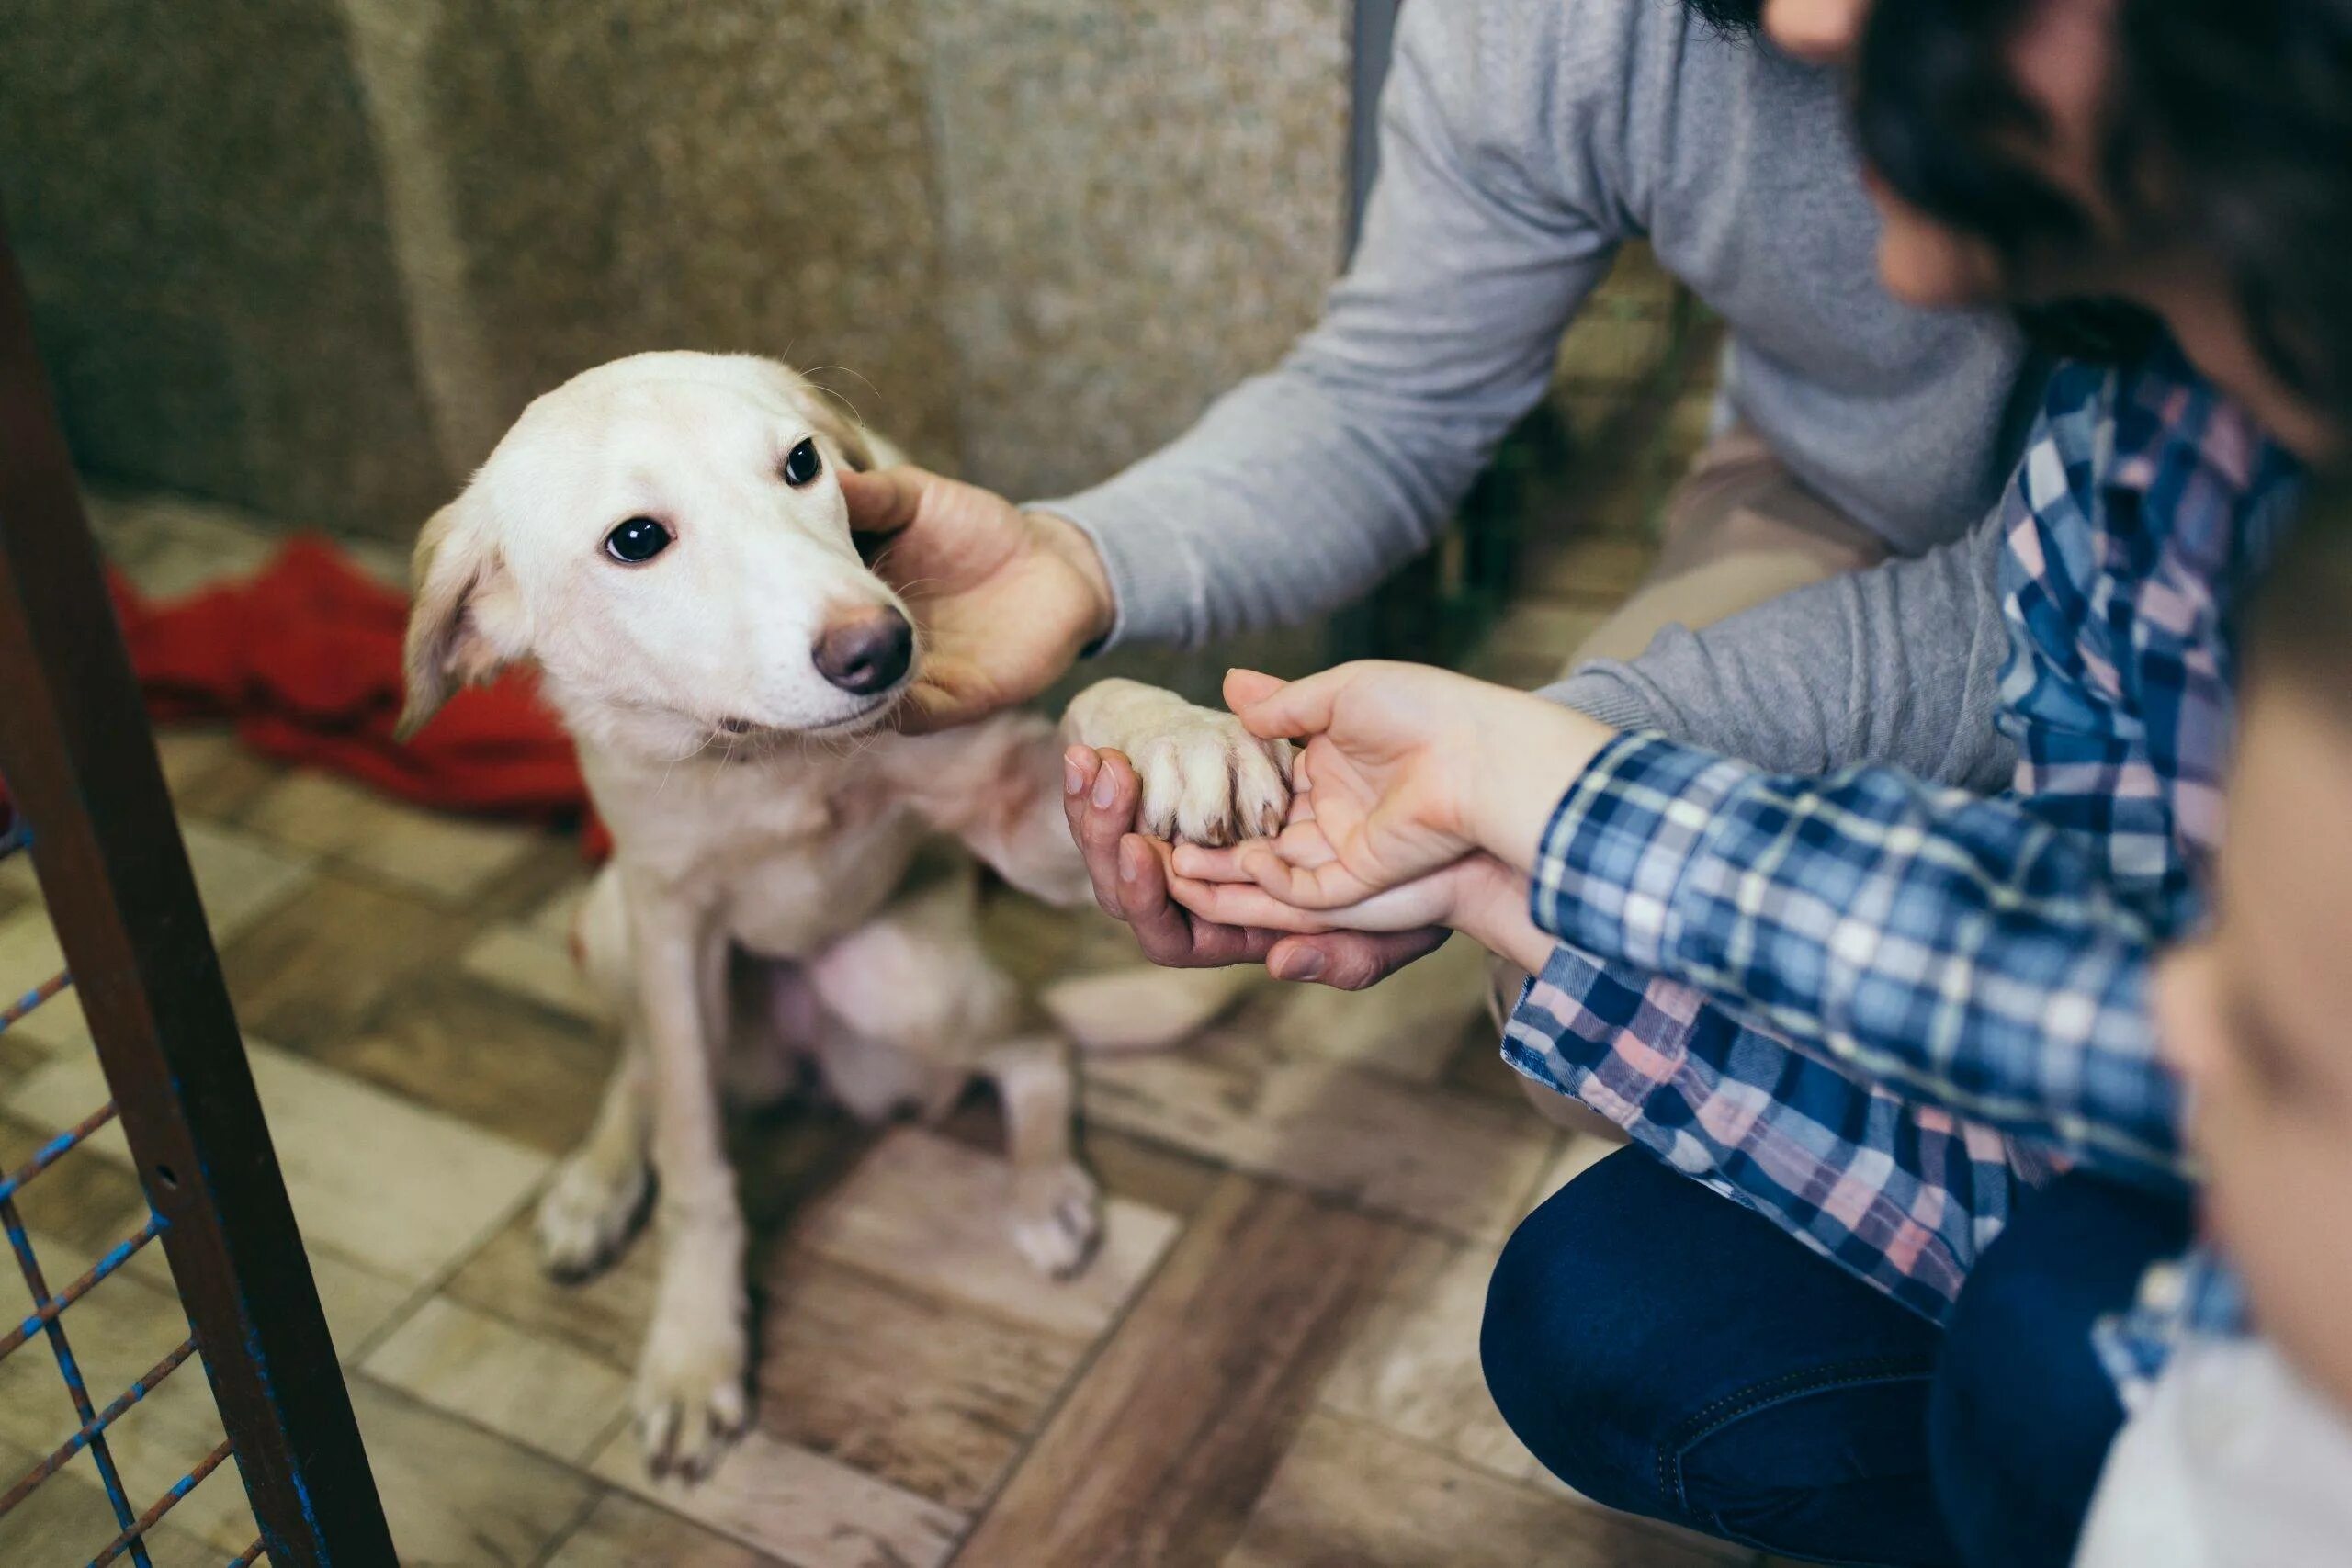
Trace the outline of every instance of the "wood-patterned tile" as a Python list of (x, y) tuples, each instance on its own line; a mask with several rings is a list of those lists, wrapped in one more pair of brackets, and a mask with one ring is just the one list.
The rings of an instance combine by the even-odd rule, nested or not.
[[(107, 1280), (75, 1303), (62, 1317), (71, 1346), (97, 1404), (105, 1404), (177, 1347), (189, 1332), (185, 1311), (175, 1297), (126, 1277)], [(220, 1442), (223, 1431), (200, 1368), (185, 1364), (108, 1429), (108, 1442), (128, 1492), (144, 1506), (165, 1491)], [(0, 1442), (45, 1455), (69, 1437), (80, 1423), (46, 1343), (30, 1345), (0, 1363)], [(233, 1476), (222, 1475), (220, 1487), (207, 1482), (174, 1510), (173, 1520), (182, 1530), (213, 1543), (224, 1559), (251, 1541), (250, 1517)], [(97, 1480), (85, 1455), (75, 1462), (94, 1486)], [(112, 1536), (86, 1544), (84, 1561)]]
[(1487, 1290), (1497, 1251), (1490, 1244), (1464, 1244), (1418, 1236), (1401, 1266), (1341, 1353), (1320, 1391), (1320, 1404), (1329, 1411), (1363, 1419), (1511, 1480), (1532, 1481), (1544, 1472), (1503, 1421), (1487, 1389), (1480, 1364), (1479, 1335)]
[(222, 947), (223, 964), (243, 1021), (247, 1030), (299, 1052), (321, 1048), (346, 1037), (382, 1003), (428, 976), (447, 972), (472, 937), (465, 922), (421, 898), (392, 894), (336, 873), (323, 873)]
[(1488, 960), (1485, 950), (1460, 937), (1371, 989), (1352, 993), (1310, 985), (1283, 987), (1230, 1024), (1235, 1030), (1264, 1030), (1275, 1040), (1334, 1063), (1365, 1066), (1409, 1082), (1428, 1085), (1440, 1079), (1470, 1028), (1487, 1032), (1485, 995)]
[[(0, 1562), (35, 1568), (87, 1562), (112, 1540), (119, 1529), (88, 1453), (78, 1455), (8, 1515), (0, 1517)], [(183, 1529), (175, 1517), (164, 1520), (145, 1537), (153, 1568), (218, 1568), (233, 1554)], [(36, 1462), (35, 1452), (0, 1441), (0, 1472), (12, 1481)], [(213, 1479), (233, 1488), (234, 1477), (223, 1472)]]
[[(240, 831), (193, 821), (183, 823), (183, 839), (216, 944), (226, 942), (293, 892), (311, 875), (307, 865)], [(51, 973), (64, 964), (33, 880), (29, 862), (21, 856), (0, 863), (0, 875), (20, 884), (27, 899), (0, 923), (0, 992), (11, 994), (32, 981), (22, 977), (44, 966)], [(8, 1033), (54, 1051), (93, 1048), (77, 994), (68, 990), (10, 1028)]]
[(780, 1561), (694, 1526), (675, 1515), (622, 1493), (607, 1493), (548, 1561), (548, 1568), (786, 1568)]
[(1709, 1568), (1750, 1562), (1752, 1553), (1594, 1507), (1563, 1494), (1514, 1484), (1363, 1423), (1321, 1414), (1307, 1420), (1225, 1563), (1232, 1568), (1518, 1568), (1539, 1562), (1550, 1568)]
[(1087, 1350), (1086, 1341), (1007, 1324), (982, 1313), (915, 1294), (804, 1250), (791, 1250), (771, 1268), (763, 1282), (755, 1368), (757, 1424), (763, 1431), (964, 1514), (976, 1510), (996, 1486)]
[(1003, 1203), (1011, 1175), (1003, 1161), (924, 1130), (907, 1126), (888, 1134), (837, 1189), (820, 1201), (796, 1229), (797, 1244), (920, 1292), (985, 1309), (1018, 1325), (1083, 1339), (1102, 1330), (1158, 1259), (1177, 1227), (1171, 1216), (1115, 1196), (1104, 1204), (1103, 1237), (1088, 1267), (1072, 1280), (1057, 1281), (1041, 1275), (1012, 1246)]
[(731, 1450), (713, 1474), (697, 1483), (650, 1479), (633, 1431), (623, 1430), (608, 1443), (594, 1465), (595, 1476), (750, 1547), (771, 1553), (799, 1568), (932, 1568), (945, 1562), (967, 1523), (964, 1517), (829, 1459), (777, 1440), (756, 1427)]
[[(548, 1157), (267, 1045), (248, 1042), (248, 1055), (294, 1209), (305, 1234), (331, 1241), (347, 1258), (395, 1281), (424, 1283), (468, 1252), (516, 1208), (548, 1168)], [(55, 1059), (18, 1085), (13, 1109), (28, 1123), (49, 1129), (68, 1126), (106, 1097), (96, 1058), (71, 1054)], [(128, 1161), (118, 1129), (108, 1129), (85, 1147)]]
[(535, 924), (504, 923), (488, 928), (465, 953), (462, 962), (465, 973), (489, 985), (591, 1026), (609, 1027), (602, 1008), (584, 981), (562, 935), (544, 932)]
[(571, 1465), (584, 1464), (626, 1414), (628, 1381), (620, 1371), (561, 1342), (537, 1337), (443, 1296), (426, 1301), (367, 1356), (362, 1370), (390, 1388)]
[(447, 901), (463, 899), (492, 883), (529, 852), (538, 835), (530, 829), (422, 810), (390, 799), (335, 775), (305, 770), (286, 774), (242, 814), (244, 825), (288, 846), (365, 869), (390, 882)]
[(1423, 1087), (1318, 1060), (1285, 1059), (1277, 1043), (1221, 1029), (1185, 1051), (1091, 1061), (1083, 1080), (1088, 1121), (1167, 1142), (1237, 1168), (1279, 1177), (1332, 1196), (1467, 1235), (1498, 1236), (1517, 1216), (1516, 1207), (1551, 1152), (1550, 1129), (1531, 1113), (1441, 1086)]
[[(560, 1340), (621, 1369), (632, 1367), (652, 1298), (659, 1238), (650, 1228), (636, 1237), (616, 1264), (591, 1280), (571, 1285), (550, 1280), (539, 1265), (527, 1213), (519, 1213), (467, 1260), (446, 1287), (448, 1296), (538, 1336)], [(788, 1107), (747, 1122), (730, 1141), (741, 1196), (752, 1234), (752, 1262), (754, 1279), (767, 1259), (787, 1244), (792, 1223), (815, 1195), (833, 1184), (872, 1141), (871, 1134), (839, 1116)]]
[(1287, 1189), (1237, 1175), (1224, 1178), (1057, 1412), (957, 1558), (960, 1568), (1092, 1568), (1097, 1563), (1186, 1564), (1216, 1562), (1235, 1538), (1310, 1404), (1332, 1356), (1400, 1259), (1408, 1233), (1396, 1225)]
[(580, 1472), (393, 1392), (362, 1375), (351, 1380), (354, 1405), (403, 1568), (483, 1568), (536, 1564), (582, 1513), (598, 1489)]
[[(28, 1228), (42, 1237), (41, 1262), (54, 1287), (73, 1279), (144, 1224), (149, 1213), (145, 1196), (127, 1167), (87, 1145), (57, 1160), (17, 1195), (17, 1205)], [(103, 1089), (73, 1117), (54, 1126), (28, 1104), (27, 1084), (34, 1084), (50, 1070), (45, 1062), (23, 1077), (8, 1101), (15, 1111), (0, 1111), (0, 1172), (15, 1169), (28, 1159), (63, 1126), (71, 1125), (106, 1101)], [(20, 1298), (23, 1288), (14, 1261), (0, 1243), (0, 1293), (13, 1303)], [(0, 1317), (13, 1322), (13, 1309)]]
[(318, 1042), (308, 1053), (311, 1059), (526, 1146), (557, 1156), (573, 1147), (589, 1127), (618, 1049), (616, 1036), (453, 970), (427, 974), (389, 994), (358, 1028)]

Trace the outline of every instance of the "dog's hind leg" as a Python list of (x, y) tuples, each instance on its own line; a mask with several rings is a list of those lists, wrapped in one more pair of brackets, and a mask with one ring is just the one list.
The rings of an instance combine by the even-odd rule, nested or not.
[(1010, 1224), (1014, 1245), (1033, 1265), (1057, 1279), (1075, 1274), (1089, 1260), (1101, 1233), (1101, 1199), (1096, 1182), (1074, 1158), (1071, 1145), (1076, 1081), (1068, 1043), (1052, 1034), (1038, 1034), (1007, 1042), (988, 1052), (980, 1069), (996, 1086), (1006, 1121), (1006, 1141), (1012, 1180)]
[(860, 1083), (927, 1084), (930, 1088), (904, 1099), (935, 1110), (976, 1075), (994, 1082), (1006, 1117), (1011, 1229), (1016, 1246), (1040, 1270), (1060, 1278), (1085, 1263), (1100, 1229), (1096, 1184), (1072, 1156), (1075, 1080), (1068, 1042), (1041, 1025), (1033, 1028), (1014, 983), (990, 960), (978, 938), (969, 876), (960, 876), (902, 898), (813, 962), (809, 972), (829, 1010), (842, 1026), (827, 1047), (827, 1077), (842, 1089)]

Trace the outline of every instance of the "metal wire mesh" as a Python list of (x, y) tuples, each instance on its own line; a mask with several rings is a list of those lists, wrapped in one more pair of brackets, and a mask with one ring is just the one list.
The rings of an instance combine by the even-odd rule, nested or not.
[[(31, 1312), (0, 1336), (0, 1362), (39, 1339), (45, 1339), (79, 1424), (76, 1430), (0, 1494), (0, 1519), (4, 1519), (85, 1450), (88, 1450), (119, 1531), (111, 1540), (95, 1546), (88, 1568), (102, 1568), (127, 1556), (139, 1568), (151, 1568), (147, 1534), (232, 1454), (232, 1444), (225, 1438), (144, 1510), (135, 1512), (107, 1437), (115, 1424), (199, 1350), (194, 1329), (179, 1345), (99, 1409), (72, 1348), (66, 1313), (164, 1231), (165, 1222), (151, 1210), (144, 1223), (61, 1289), (51, 1290), (17, 1201), (23, 1190), (115, 1119), (116, 1107), (110, 1100), (41, 1146), (22, 1165), (0, 1178), (0, 1224), (29, 1294)], [(62, 970), (0, 1009), (0, 1032), (15, 1025), (70, 988), (72, 976)], [(0, 829), (0, 861), (20, 851), (29, 840), (21, 820), (7, 820)], [(258, 1539), (231, 1564), (235, 1568), (259, 1562), (265, 1553)]]

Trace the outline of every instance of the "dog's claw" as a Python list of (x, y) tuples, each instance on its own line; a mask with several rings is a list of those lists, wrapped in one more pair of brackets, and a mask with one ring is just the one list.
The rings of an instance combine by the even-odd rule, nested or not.
[(1098, 1185), (1084, 1169), (1073, 1163), (1017, 1178), (1012, 1204), (1012, 1235), (1016, 1247), (1034, 1267), (1053, 1279), (1067, 1279), (1081, 1270), (1093, 1254), (1101, 1234), (1101, 1201)]
[(534, 1225), (543, 1267), (559, 1283), (576, 1283), (594, 1276), (617, 1258), (645, 1213), (650, 1186), (649, 1171), (640, 1162), (616, 1174), (600, 1169), (586, 1158), (576, 1156), (564, 1162), (538, 1205)]
[(1132, 758), (1142, 787), (1138, 817), (1144, 830), (1154, 837), (1220, 847), (1278, 829), (1289, 802), (1287, 742), (1258, 740), (1232, 715), (1185, 705), (1180, 713), (1159, 722), (1149, 738), (1136, 746)]
[(657, 1330), (645, 1352), (633, 1396), (636, 1430), (650, 1475), (694, 1483), (709, 1476), (726, 1448), (747, 1427), (749, 1416), (742, 1356), (738, 1336), (697, 1346)]

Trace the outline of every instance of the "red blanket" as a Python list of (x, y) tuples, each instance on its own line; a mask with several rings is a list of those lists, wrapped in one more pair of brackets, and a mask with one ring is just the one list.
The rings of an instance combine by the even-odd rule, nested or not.
[[(391, 737), (402, 701), (401, 644), (408, 601), (359, 571), (322, 540), (302, 536), (290, 541), (260, 574), (166, 604), (148, 604), (117, 574), (109, 581), (131, 658), (155, 720), (226, 719), (243, 741), (273, 760), (334, 770), (417, 806), (547, 820), (577, 818), (587, 808), (584, 786), (571, 743), (523, 671), (458, 694), (423, 732), (403, 744)], [(600, 856), (605, 842), (592, 821), (588, 849)]]

